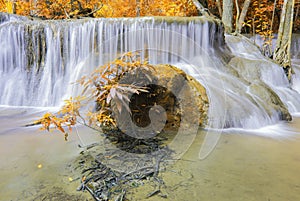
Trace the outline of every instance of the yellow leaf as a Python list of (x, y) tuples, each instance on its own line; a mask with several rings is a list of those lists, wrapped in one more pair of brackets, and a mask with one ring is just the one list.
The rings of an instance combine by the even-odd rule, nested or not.
[(13, 13), (13, 2), (9, 1), (7, 1), (6, 4), (6, 9), (8, 13)]

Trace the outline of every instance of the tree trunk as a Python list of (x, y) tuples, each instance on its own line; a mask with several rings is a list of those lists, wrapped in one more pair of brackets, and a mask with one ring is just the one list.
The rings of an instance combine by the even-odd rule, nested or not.
[(222, 16), (222, 10), (220, 0), (216, 0), (216, 2), (218, 10), (220, 16)]
[(16, 14), (16, 9), (17, 5), (16, 4), (16, 0), (13, 0), (13, 14)]
[(251, 2), (251, 0), (245, 0), (241, 13), (239, 18), (238, 23), (236, 28), (238, 33), (242, 33), (241, 32), (243, 25), (248, 9)]
[(236, 12), (235, 28), (235, 34), (237, 31), (237, 29), (239, 21), (238, 20), (240, 16), (240, 11), (238, 3), (238, 0), (235, 0)]
[(223, 0), (223, 6), (222, 21), (224, 25), (225, 29), (226, 34), (227, 33), (231, 33), (232, 31), (232, 26), (233, 10), (233, 0)]
[(141, 4), (140, 0), (136, 0), (136, 17), (140, 17), (141, 5)]
[(290, 52), (292, 33), (293, 24), (293, 20), (294, 8), (295, 0), (284, 0), (284, 2), (281, 15), (277, 41), (273, 56), (274, 60), (278, 62), (280, 65), (284, 67), (289, 79), (290, 79), (292, 73), (291, 64), (291, 56)]
[(205, 7), (197, 0), (192, 0), (193, 4), (195, 5), (197, 9), (200, 13), (201, 15), (205, 16), (209, 16), (209, 15), (205, 9)]
[(274, 18), (276, 9), (276, 6), (277, 0), (275, 0), (274, 3), (272, 17), (271, 26), (270, 30), (273, 31)]

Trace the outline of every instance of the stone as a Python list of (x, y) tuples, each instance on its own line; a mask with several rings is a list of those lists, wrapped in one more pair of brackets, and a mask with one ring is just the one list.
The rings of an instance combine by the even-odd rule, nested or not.
[(161, 65), (151, 66), (148, 70), (138, 68), (133, 71), (126, 74), (120, 79), (120, 84), (132, 84), (134, 83), (139, 86), (147, 87), (148, 92), (143, 92), (139, 94), (131, 94), (129, 106), (131, 114), (126, 111), (125, 105), (120, 113), (113, 100), (111, 107), (119, 129), (133, 137), (140, 138), (150, 138), (163, 131), (171, 131), (178, 130), (181, 126), (189, 128), (189, 124), (198, 125), (203, 128), (206, 125), (209, 102), (205, 88), (197, 81), (193, 77), (188, 75), (183, 71), (176, 67), (171, 65)]

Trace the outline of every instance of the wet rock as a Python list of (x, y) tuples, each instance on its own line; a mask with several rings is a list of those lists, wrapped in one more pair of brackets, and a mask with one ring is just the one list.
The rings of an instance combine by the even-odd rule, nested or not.
[(276, 83), (279, 82), (286, 83), (284, 84), (288, 85), (288, 81), (284, 75), (281, 71), (281, 68), (274, 63), (267, 59), (244, 58), (238, 57), (233, 57), (229, 63), (229, 67), (235, 70), (236, 76), (246, 87), (245, 96), (247, 94), (253, 98), (249, 99), (256, 105), (266, 111), (269, 117), (277, 116), (279, 120), (285, 120), (289, 121), (293, 119), (292, 118), (287, 107), (287, 103), (282, 100), (276, 92), (277, 88)]
[(292, 119), (292, 117), (287, 108), (281, 100), (279, 96), (269, 87), (266, 84), (262, 83), (255, 83), (250, 86), (250, 92), (258, 97), (260, 97), (259, 102), (266, 110), (269, 113), (270, 117), (273, 113), (273, 111), (276, 111), (278, 113), (279, 117), (279, 119), (289, 121), (293, 120)]

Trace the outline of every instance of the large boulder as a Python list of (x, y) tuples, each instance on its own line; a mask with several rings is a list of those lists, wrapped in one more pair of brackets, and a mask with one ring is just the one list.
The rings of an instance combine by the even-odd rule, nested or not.
[[(204, 127), (206, 123), (209, 103), (205, 88), (197, 81), (192, 77), (188, 75), (183, 71), (172, 65), (155, 65), (147, 70), (138, 68), (132, 72), (125, 74), (119, 84), (135, 84), (139, 86), (147, 87), (148, 92), (133, 94), (130, 98), (129, 107), (125, 107), (120, 111), (113, 102), (112, 105), (113, 112), (119, 129), (131, 136), (137, 138), (150, 138), (163, 131), (177, 130), (181, 127), (189, 128), (191, 124)], [(126, 111), (126, 108), (130, 108), (131, 113)]]

